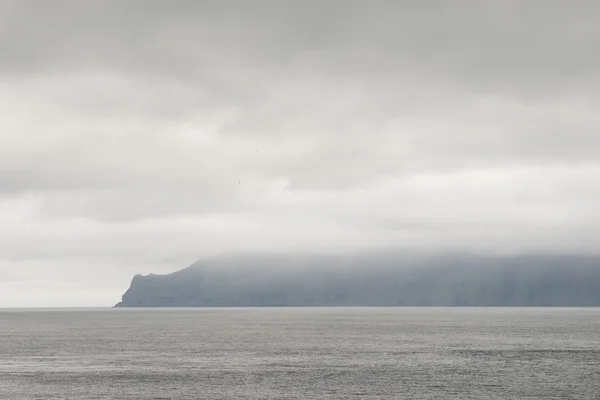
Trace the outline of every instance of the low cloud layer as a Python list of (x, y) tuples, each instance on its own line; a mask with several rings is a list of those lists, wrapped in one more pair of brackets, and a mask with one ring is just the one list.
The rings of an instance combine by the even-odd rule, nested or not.
[(244, 251), (336, 252), (361, 249), (394, 248), (488, 252), (558, 252), (597, 253), (600, 236), (600, 109), (599, 3), (539, 1), (405, 3), (381, 1), (136, 2), (0, 1), (0, 273), (0, 306), (39, 305), (112, 305), (134, 273), (169, 272), (207, 255)]

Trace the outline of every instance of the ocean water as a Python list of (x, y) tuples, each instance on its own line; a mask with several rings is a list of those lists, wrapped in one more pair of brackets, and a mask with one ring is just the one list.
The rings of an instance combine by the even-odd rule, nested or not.
[(258, 308), (249, 309), (0, 310), (0, 399), (390, 399), (600, 399), (600, 309), (451, 308)]

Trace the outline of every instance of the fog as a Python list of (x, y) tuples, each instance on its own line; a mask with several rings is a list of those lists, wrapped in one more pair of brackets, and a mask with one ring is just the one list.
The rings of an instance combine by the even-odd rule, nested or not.
[(536, 253), (598, 255), (600, 236), (600, 105), (600, 26), (600, 4), (594, 1), (571, 3), (556, 1), (451, 2), (339, 1), (211, 1), (45, 2), (0, 0), (0, 307), (41, 306), (111, 306), (125, 290), (134, 274), (169, 273), (206, 257), (244, 252), (271, 252), (299, 254), (395, 251), (454, 252), (506, 255)]

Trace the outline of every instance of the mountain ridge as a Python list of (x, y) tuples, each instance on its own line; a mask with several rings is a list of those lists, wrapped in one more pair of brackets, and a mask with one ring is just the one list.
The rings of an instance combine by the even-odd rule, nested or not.
[(424, 255), (387, 253), (358, 255), (254, 255), (223, 257), (199, 261), (184, 269), (165, 275), (135, 275), (130, 286), (116, 307), (251, 307), (274, 306), (564, 306), (600, 306), (600, 258), (591, 256), (557, 255), (482, 256), (472, 255)]

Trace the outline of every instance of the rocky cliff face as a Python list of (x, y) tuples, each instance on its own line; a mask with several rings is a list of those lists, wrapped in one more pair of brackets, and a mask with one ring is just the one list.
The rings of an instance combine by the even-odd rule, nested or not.
[(241, 307), (260, 306), (600, 306), (600, 259), (581, 257), (535, 256), (498, 258), (469, 256), (408, 256), (387, 254), (383, 256), (323, 257), (250, 256), (199, 262), (183, 270), (167, 275), (136, 275), (117, 307), (220, 307), (237, 306)]

